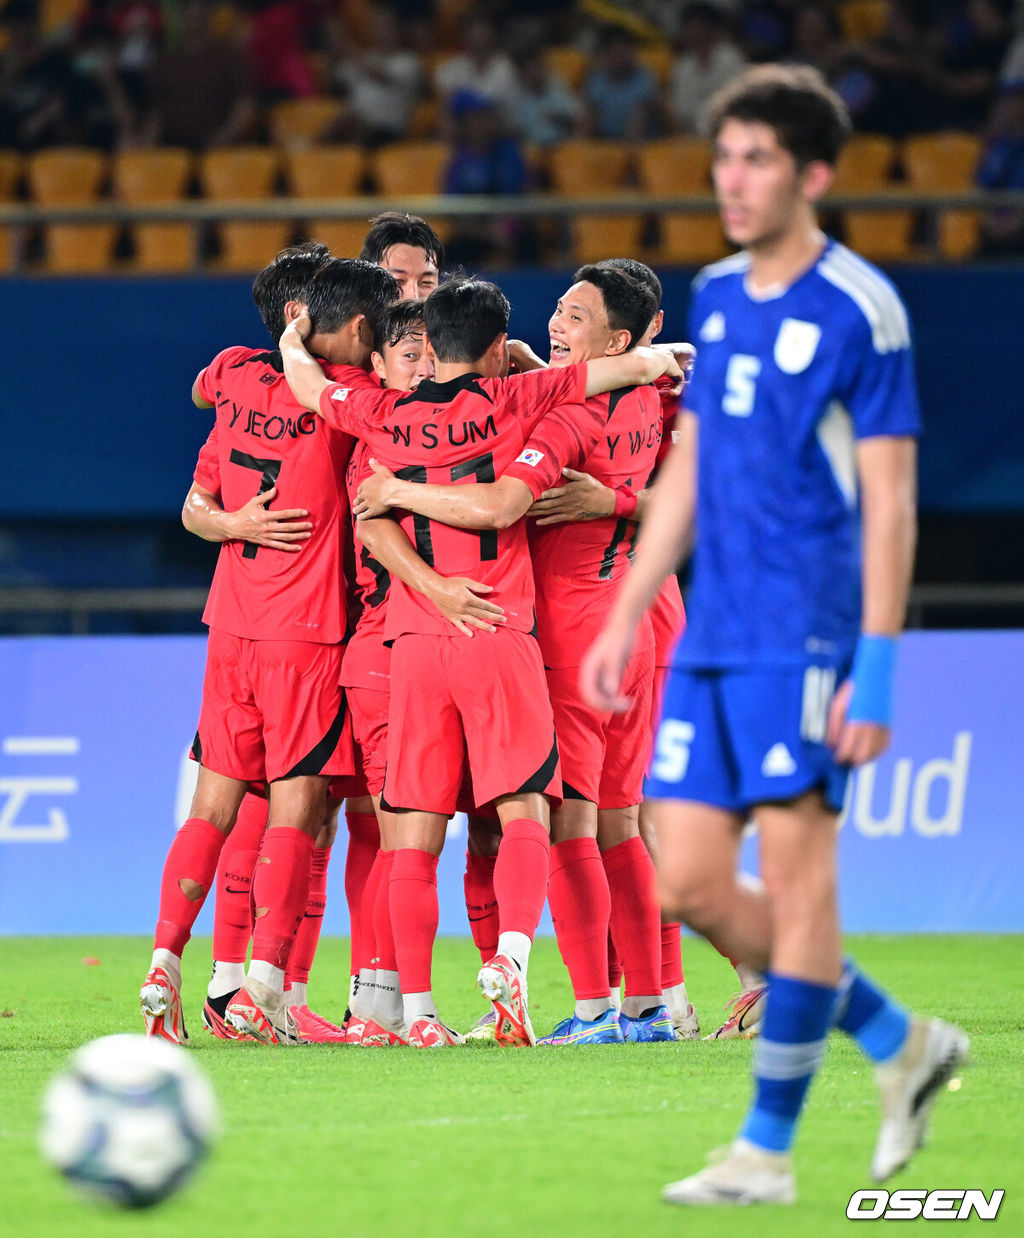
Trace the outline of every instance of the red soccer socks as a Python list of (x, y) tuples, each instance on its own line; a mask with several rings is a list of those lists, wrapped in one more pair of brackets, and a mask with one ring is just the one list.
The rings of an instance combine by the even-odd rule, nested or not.
[(625, 996), (661, 994), (661, 922), (655, 887), (655, 875), (652, 861), (641, 838), (636, 836), (614, 846), (601, 854), (609, 888), (611, 904), (610, 916), (612, 933), (625, 975)]
[(609, 993), (607, 945), (610, 910), (609, 884), (595, 838), (575, 838), (552, 845), (548, 898), (560, 953), (569, 972), (576, 1001), (607, 998)]
[(497, 856), (475, 855), (467, 851), (464, 884), (466, 907), (472, 938), (483, 962), (487, 963), (496, 951), (499, 931), (498, 924), (498, 906), (494, 888), (494, 875)]
[(325, 910), (327, 877), (331, 853), (331, 847), (319, 848), (314, 847), (311, 858), (310, 878), (305, 908), (288, 961), (285, 987), (294, 983), (307, 983), (319, 940)]
[(308, 899), (314, 839), (295, 827), (276, 826), (267, 829), (253, 879), (253, 899), (255, 906), (252, 958), (285, 970)]
[(403, 995), (430, 993), (432, 952), (439, 920), (436, 872), (439, 858), (419, 849), (401, 848), (394, 852), (389, 889), (389, 901), (400, 987)]
[(361, 969), (370, 967), (369, 959), (372, 952), (372, 920), (373, 910), (364, 897), (368, 880), (380, 845), (380, 832), (376, 816), (373, 812), (367, 813), (345, 812), (349, 836), (345, 870), (345, 892), (349, 910), (351, 942), (351, 973), (357, 977)]
[(248, 792), (243, 798), (234, 827), (224, 843), (217, 871), (213, 937), (213, 956), (216, 961), (244, 964), (252, 929), (251, 883), (255, 866), (268, 818), (268, 804), (265, 798)]
[(190, 937), (191, 930), (213, 882), (219, 856), (226, 837), (211, 823), (199, 818), (189, 818), (177, 832), (166, 857), (161, 883), (159, 912), (154, 943), (155, 949), (165, 949), (180, 957)]

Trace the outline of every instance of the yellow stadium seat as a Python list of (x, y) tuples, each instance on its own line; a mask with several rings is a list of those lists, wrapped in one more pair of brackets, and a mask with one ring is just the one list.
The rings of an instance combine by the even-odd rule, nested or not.
[[(216, 200), (258, 200), (272, 197), (280, 167), (280, 156), (274, 148), (254, 146), (236, 146), (210, 149), (200, 157), (200, 181), (207, 197)], [(244, 220), (219, 225), (221, 252), (216, 265), (225, 271), (251, 271), (260, 269), (288, 244), (293, 228), (289, 221)]]
[(49, 35), (66, 28), (70, 28), (78, 19), (86, 7), (86, 0), (43, 0), (39, 13), (39, 24), (43, 33)]
[[(134, 204), (160, 204), (184, 201), (193, 163), (192, 154), (184, 149), (167, 147), (123, 152), (114, 159), (113, 184), (116, 197), (122, 202)], [(133, 224), (135, 255), (132, 265), (135, 270), (150, 272), (176, 272), (189, 270), (194, 266), (198, 250), (196, 229), (186, 223), (149, 222)]]
[[(401, 209), (401, 199), (408, 196), (421, 195), (441, 195), (443, 186), (444, 173), (452, 151), (447, 143), (439, 141), (393, 143), (380, 148), (372, 158), (372, 173), (377, 192), (381, 196), (398, 199), (393, 209)], [(441, 240), (446, 241), (451, 234), (451, 222), (446, 219), (430, 219), (431, 223)]]
[[(0, 202), (10, 202), (14, 200), (16, 191), (22, 175), (23, 167), (22, 157), (16, 151), (0, 150)], [(14, 254), (12, 230), (4, 227), (0, 232), (0, 272), (11, 269)]]
[[(27, 169), (28, 184), (34, 201), (45, 206), (84, 205), (96, 202), (107, 173), (107, 157), (101, 153), (90, 149), (74, 147), (58, 147), (39, 152), (29, 157)], [(47, 226), (45, 269), (58, 273), (93, 273), (107, 270), (111, 264), (116, 225), (105, 224), (62, 224)]]
[(450, 147), (443, 141), (425, 142), (402, 142), (390, 144), (379, 149), (373, 159), (373, 172), (378, 192), (383, 196), (436, 195), (442, 192), (444, 173), (451, 154)]
[[(641, 184), (649, 193), (661, 196), (707, 196), (711, 191), (710, 170), (712, 149), (702, 138), (676, 137), (648, 141), (638, 148), (637, 161)], [(713, 260), (724, 255), (728, 249), (721, 230), (717, 209), (713, 207), (699, 214), (683, 213), (666, 214), (659, 217), (660, 242), (653, 257), (658, 261), (673, 263), (699, 263)]]
[(547, 49), (546, 56), (550, 69), (563, 79), (572, 90), (579, 90), (589, 67), (589, 59), (586, 53), (578, 48), (570, 46), (557, 46)]
[[(911, 256), (911, 237), (913, 225), (913, 211), (901, 208), (863, 210), (844, 208), (842, 215), (844, 236), (850, 247), (870, 260), (882, 262), (904, 260)], [(849, 139), (840, 153), (831, 194), (851, 196), (876, 194), (894, 187), (892, 176), (896, 153), (895, 143), (886, 136), (857, 134)]]
[(842, 0), (838, 8), (838, 17), (844, 38), (854, 41), (874, 41), (882, 35), (888, 20), (890, 6), (887, 0)]
[(211, 199), (226, 200), (249, 200), (272, 196), (280, 168), (280, 157), (277, 151), (269, 147), (252, 145), (237, 145), (209, 149), (200, 158), (200, 178), (205, 195)]
[[(350, 198), (359, 194), (365, 169), (365, 154), (362, 148), (352, 145), (311, 146), (290, 151), (285, 156), (287, 179), (294, 196), (300, 198)], [(351, 220), (312, 218), (302, 230), (308, 239), (322, 242), (338, 257), (353, 257), (359, 254), (368, 224), (367, 218)]]
[(339, 113), (342, 104), (332, 96), (314, 96), (316, 97), (285, 99), (271, 106), (269, 118), (269, 128), (272, 141), (282, 148), (313, 145), (322, 141)]
[[(612, 141), (580, 139), (562, 143), (552, 149), (549, 158), (549, 168), (552, 190), (557, 196), (598, 197), (629, 191), (628, 180), (632, 167), (632, 153), (629, 145)], [(615, 256), (631, 256), (639, 250), (643, 220), (640, 214), (611, 214), (580, 214), (570, 222), (575, 259), (582, 263)]]
[[(925, 192), (948, 193), (970, 190), (975, 186), (975, 175), (982, 152), (982, 139), (968, 133), (949, 131), (909, 138), (903, 143), (902, 158), (908, 182), (912, 188)], [(944, 210), (938, 216), (938, 241), (941, 254), (950, 260), (962, 260), (972, 256), (978, 247), (980, 223), (979, 212), (971, 210)]]
[(8, 202), (13, 200), (23, 172), (23, 158), (18, 152), (10, 150), (0, 150), (0, 200)]
[(441, 127), (441, 101), (439, 97), (432, 94), (415, 102), (409, 122), (408, 137), (413, 140), (422, 141), (431, 141), (436, 139)]
[(314, 146), (290, 151), (285, 154), (286, 177), (293, 196), (305, 198), (353, 197), (359, 193), (365, 169), (365, 153), (360, 146), (339, 144)]
[(668, 43), (646, 44), (637, 49), (637, 59), (651, 70), (656, 79), (659, 91), (664, 89), (669, 77), (674, 60), (674, 51)]

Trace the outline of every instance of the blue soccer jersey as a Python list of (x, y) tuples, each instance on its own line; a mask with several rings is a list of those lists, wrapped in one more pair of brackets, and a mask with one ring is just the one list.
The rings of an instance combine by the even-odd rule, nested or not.
[(860, 526), (855, 440), (877, 436), (916, 436), (921, 428), (907, 315), (895, 289), (877, 269), (831, 240), (814, 266), (782, 293), (755, 298), (747, 288), (748, 256), (740, 254), (705, 268), (695, 280), (688, 335), (699, 351), (685, 403), (699, 422), (697, 533), (686, 633), (676, 650), (675, 665), (721, 667), (847, 659), (858, 635), (861, 621)]

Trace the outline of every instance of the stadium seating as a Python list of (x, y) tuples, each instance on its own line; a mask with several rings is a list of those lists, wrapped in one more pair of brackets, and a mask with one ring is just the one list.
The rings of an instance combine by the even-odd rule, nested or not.
[[(651, 194), (687, 196), (707, 195), (711, 191), (710, 174), (711, 152), (708, 143), (699, 138), (678, 137), (648, 141), (637, 152), (639, 176), (642, 187)], [(704, 214), (667, 214), (659, 217), (660, 243), (652, 258), (661, 262), (702, 263), (721, 257), (727, 250), (715, 208)]]
[[(159, 204), (179, 202), (184, 199), (192, 169), (192, 155), (184, 149), (168, 147), (121, 152), (115, 159), (113, 169), (113, 190), (119, 201), (132, 204)], [(133, 227), (135, 254), (132, 266), (135, 270), (149, 272), (185, 272), (195, 265), (198, 247), (195, 227), (186, 223), (136, 223)]]
[[(207, 197), (216, 200), (256, 201), (273, 197), (280, 166), (280, 156), (274, 148), (257, 146), (235, 146), (211, 149), (200, 156), (200, 181)], [(293, 229), (288, 221), (247, 220), (226, 222), (219, 226), (221, 253), (215, 265), (223, 271), (253, 271), (262, 268), (271, 257), (287, 245)]]
[(838, 17), (843, 37), (852, 41), (872, 41), (878, 39), (883, 33), (889, 14), (889, 0), (841, 0), (838, 9)]
[(550, 69), (564, 80), (572, 90), (579, 90), (589, 67), (589, 59), (586, 53), (580, 49), (572, 46), (556, 46), (547, 49), (546, 56)]
[(373, 175), (378, 193), (387, 196), (435, 195), (441, 193), (445, 168), (450, 156), (450, 148), (445, 142), (433, 142), (393, 143), (378, 149), (372, 161)]
[[(80, 147), (56, 147), (35, 153), (28, 159), (27, 178), (33, 201), (44, 206), (69, 206), (89, 204), (97, 201), (108, 170), (107, 158), (102, 152)], [(50, 224), (45, 230), (45, 248), (44, 269), (54, 273), (94, 273), (109, 269), (117, 227), (112, 224)]]
[[(910, 210), (899, 208), (864, 210), (845, 208), (842, 213), (844, 239), (850, 246), (869, 260), (881, 262), (905, 260), (910, 257), (913, 214)], [(894, 187), (892, 177), (896, 156), (896, 144), (886, 136), (857, 134), (851, 137), (842, 150), (837, 165), (832, 193), (851, 196), (876, 194)]]
[[(8, 203), (14, 200), (23, 169), (22, 158), (16, 151), (0, 150), (0, 202)], [(14, 248), (12, 230), (4, 227), (0, 232), (0, 271), (10, 270), (14, 256)]]
[[(309, 146), (287, 152), (285, 156), (286, 177), (293, 196), (302, 199), (350, 198), (358, 195), (365, 171), (365, 154), (362, 148), (354, 145)], [(303, 230), (310, 239), (321, 241), (337, 256), (355, 257), (359, 253), (367, 226), (366, 219), (347, 220), (311, 218)]]
[(330, 96), (314, 96), (314, 97), (284, 99), (272, 105), (269, 114), (269, 132), (274, 143), (286, 149), (298, 146), (307, 146), (321, 143), (340, 110), (340, 101)]
[[(632, 165), (632, 151), (627, 144), (604, 140), (581, 139), (564, 142), (550, 150), (549, 165), (552, 191), (559, 196), (580, 197), (598, 197), (627, 191)], [(638, 252), (642, 233), (642, 216), (638, 214), (598, 214), (581, 215), (571, 220), (571, 233), (575, 260), (582, 263), (596, 261), (611, 255), (630, 255)]]
[[(377, 193), (385, 197), (395, 199), (394, 208), (401, 209), (403, 198), (419, 195), (440, 195), (442, 191), (444, 172), (450, 157), (450, 148), (447, 143), (439, 141), (393, 143), (380, 148), (372, 158), (372, 174)], [(450, 221), (430, 219), (442, 241), (446, 241), (451, 233)]]
[[(982, 151), (982, 140), (970, 134), (950, 131), (912, 137), (905, 140), (902, 151), (902, 159), (908, 182), (913, 189), (940, 194), (970, 190), (975, 186), (975, 175)], [(978, 244), (980, 223), (979, 212), (971, 210), (944, 210), (938, 216), (937, 238), (941, 256), (953, 260), (962, 260), (973, 256)]]
[(60, 31), (69, 29), (76, 23), (86, 7), (86, 0), (42, 0), (39, 9), (39, 19), (40, 29), (46, 34), (50, 35)]
[(666, 87), (675, 57), (672, 47), (668, 43), (646, 44), (637, 49), (637, 59), (652, 71), (656, 79), (659, 91), (663, 91)]

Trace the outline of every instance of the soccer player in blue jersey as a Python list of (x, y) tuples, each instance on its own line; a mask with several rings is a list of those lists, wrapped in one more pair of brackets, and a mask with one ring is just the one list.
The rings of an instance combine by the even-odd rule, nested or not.
[[(882, 273), (818, 230), (814, 206), (827, 190), (849, 122), (844, 106), (814, 69), (762, 65), (735, 78), (709, 104), (714, 183), (725, 233), (743, 251), (703, 270), (695, 282), (688, 336), (699, 350), (676, 445), (661, 469), (632, 571), (582, 671), (582, 691), (595, 707), (624, 707), (620, 681), (641, 619), (665, 576), (676, 567), (697, 531), (687, 630), (676, 651), (646, 793), (654, 802), (662, 902), (726, 953), (768, 974), (770, 989), (754, 1060), (755, 1098), (736, 1140), (723, 1160), (664, 1189), (665, 1200), (681, 1204), (789, 1203), (796, 1199), (790, 1152), (802, 1103), (833, 1026), (851, 1034), (876, 1066), (884, 1113), (871, 1171), (881, 1181), (903, 1167), (921, 1144), (930, 1103), (967, 1053), (967, 1036), (944, 1022), (914, 1018), (842, 957), (835, 879), (837, 820), (850, 767), (878, 758), (889, 743), (894, 659), (906, 607), (915, 541), (915, 470), (919, 417), (906, 310)], [(750, 814), (758, 822), (763, 890), (750, 889), (736, 878), (740, 830)]]

